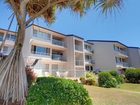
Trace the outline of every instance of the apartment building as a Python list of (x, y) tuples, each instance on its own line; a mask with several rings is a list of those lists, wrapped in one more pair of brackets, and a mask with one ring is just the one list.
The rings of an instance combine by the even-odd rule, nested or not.
[[(140, 68), (140, 48), (132, 47), (128, 47), (122, 43), (121, 43), (117, 41), (91, 40), (85, 41), (84, 38), (74, 35), (67, 35), (42, 27), (33, 24), (26, 28), (26, 32), (25, 39), (23, 47), (23, 55), (25, 63), (25, 64), (30, 66), (34, 63), (36, 62), (36, 64), (33, 68), (33, 69), (37, 76), (49, 76), (47, 75), (59, 76), (76, 77), (74, 78), (85, 76), (85, 72), (88, 71), (99, 71), (116, 70), (125, 69), (130, 67), (139, 68)], [(2, 29), (0, 29), (0, 45), (5, 38), (6, 38), (6, 40), (3, 48), (1, 52), (2, 54), (6, 56), (9, 54), (15, 43), (16, 37), (16, 33), (11, 31), (10, 30), (6, 36), (6, 30)]]
[(61, 33), (50, 30), (36, 25), (30, 25), (26, 30), (25, 40), (24, 44), (23, 51), (25, 62), (29, 65), (31, 65), (37, 58), (38, 60), (38, 61), (34, 68), (35, 73), (39, 76), (44, 76), (49, 74), (57, 76), (59, 71), (59, 73), (67, 73), (67, 76), (70, 77), (80, 77), (85, 76), (86, 69), (87, 70), (93, 70), (95, 61), (94, 61), (93, 57), (94, 53), (93, 46), (93, 44), (88, 42), (85, 42), (84, 39), (75, 35), (65, 35)]
[(129, 68), (128, 49), (129, 48), (125, 45), (117, 41), (113, 41), (101, 40), (88, 40), (88, 42), (90, 42), (94, 44), (94, 50), (95, 62), (96, 60), (95, 65), (95, 69), (102, 71), (112, 70), (116, 70)]
[(129, 62), (130, 66), (136, 68), (140, 68), (140, 48), (136, 47), (128, 47), (128, 48)]
[(6, 30), (4, 29), (0, 29), (0, 46), (4, 40), (5, 39), (6, 39), (5, 42), (3, 49), (2, 47), (2, 52), (0, 52), (4, 54), (4, 56), (7, 56), (9, 54), (15, 43), (16, 37), (16, 33), (12, 31), (9, 31), (7, 35), (6, 34)]

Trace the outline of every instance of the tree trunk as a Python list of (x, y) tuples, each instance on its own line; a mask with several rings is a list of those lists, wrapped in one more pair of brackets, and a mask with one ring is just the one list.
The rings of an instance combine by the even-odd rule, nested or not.
[(25, 105), (25, 102), (27, 94), (27, 79), (25, 69), (24, 61), (22, 53), (22, 47), (24, 42), (25, 30), (25, 25), (21, 25), (23, 26), (19, 26), (18, 32), (17, 35), (17, 39), (15, 45), (13, 49), (6, 59), (1, 63), (0, 68), (0, 99), (2, 99), (4, 103), (4, 105), (13, 105), (10, 103), (18, 103), (20, 105)]

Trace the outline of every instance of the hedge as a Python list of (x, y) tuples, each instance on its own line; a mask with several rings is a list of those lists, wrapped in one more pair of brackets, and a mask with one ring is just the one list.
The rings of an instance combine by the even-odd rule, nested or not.
[(140, 69), (128, 69), (130, 70), (126, 70), (125, 75), (126, 78), (128, 82), (133, 83), (140, 83)]
[(117, 80), (118, 84), (118, 85), (124, 83), (124, 81), (125, 81), (123, 76), (118, 73), (117, 71), (113, 70), (108, 72)]
[(84, 86), (75, 82), (75, 81), (63, 79), (52, 77), (41, 77), (43, 78), (38, 78), (35, 84), (30, 87), (29, 92), (27, 99), (27, 105), (92, 105), (92, 101), (88, 94), (88, 93), (84, 87), (82, 87)]
[(110, 88), (113, 87), (117, 87), (118, 83), (116, 79), (108, 72), (101, 72), (100, 74), (99, 72), (98, 83), (100, 87)]

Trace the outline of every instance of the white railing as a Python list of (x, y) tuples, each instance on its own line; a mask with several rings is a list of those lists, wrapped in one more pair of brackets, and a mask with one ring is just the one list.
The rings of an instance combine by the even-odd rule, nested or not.
[(129, 67), (129, 64), (127, 63), (123, 63), (124, 68), (125, 67)]
[(35, 51), (31, 51), (31, 53), (35, 54), (42, 55), (50, 56), (50, 53), (39, 52)]
[(50, 37), (46, 35), (46, 37), (44, 34), (44, 36), (37, 34), (33, 34), (33, 37), (39, 39), (39, 40), (43, 40), (49, 42), (51, 42), (51, 38)]
[(61, 46), (65, 46), (63, 41), (58, 40), (54, 39), (52, 41), (53, 44)]
[(85, 61), (92, 64), (95, 64), (95, 60), (90, 59), (86, 59)]
[(75, 60), (75, 65), (79, 66), (83, 66), (84, 64), (83, 65), (83, 60)]
[(59, 60), (64, 61), (64, 59), (62, 55), (56, 54), (52, 54), (52, 59), (55, 60)]
[(16, 41), (16, 39), (10, 38), (6, 38), (6, 40), (12, 41)]
[(93, 53), (94, 53), (94, 50), (91, 48), (85, 48), (85, 50), (90, 52)]
[(75, 50), (82, 51), (82, 46), (78, 45), (75, 45)]
[(127, 55), (128, 55), (127, 51), (118, 49), (117, 48), (114, 50), (122, 54)]
[(129, 64), (125, 62), (117, 62), (119, 63), (115, 63), (120, 66), (127, 67), (129, 66)]

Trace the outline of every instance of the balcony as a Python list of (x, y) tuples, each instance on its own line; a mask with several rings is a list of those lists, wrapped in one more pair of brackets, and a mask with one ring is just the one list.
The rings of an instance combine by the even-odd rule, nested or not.
[(114, 50), (118, 53), (120, 54), (118, 55), (127, 56), (128, 56), (128, 54), (126, 50), (122, 50), (120, 49), (115, 47)]
[(117, 65), (115, 66), (120, 67), (129, 67), (129, 64), (126, 62), (119, 62), (115, 64)]
[(65, 61), (64, 57), (62, 55), (56, 54), (52, 54), (52, 59), (54, 60)]
[(63, 46), (64, 48), (65, 45), (63, 41), (54, 39), (53, 38), (52, 43), (59, 46)]
[(84, 66), (83, 61), (84, 60), (75, 60), (75, 65), (78, 66)]
[(32, 54), (39, 55), (41, 56), (50, 57), (50, 53), (39, 52), (35, 51), (31, 51)]
[(37, 39), (38, 40), (39, 40), (51, 43), (51, 37), (49, 35), (45, 34), (41, 35), (43, 34), (40, 35), (38, 32), (37, 34), (33, 34), (33, 38)]
[(80, 51), (82, 51), (82, 46), (79, 45), (75, 45), (75, 50)]
[(95, 60), (90, 59), (86, 59), (85, 62), (89, 64), (95, 64)]

